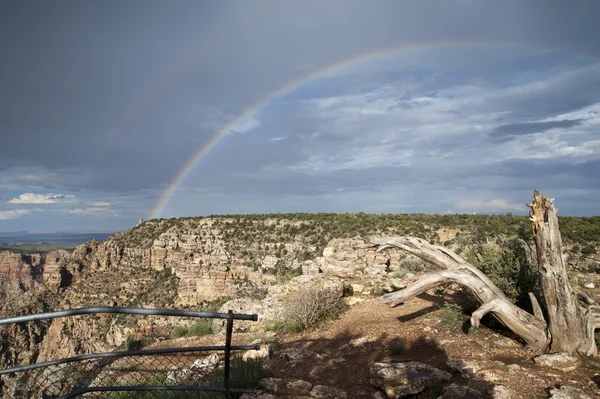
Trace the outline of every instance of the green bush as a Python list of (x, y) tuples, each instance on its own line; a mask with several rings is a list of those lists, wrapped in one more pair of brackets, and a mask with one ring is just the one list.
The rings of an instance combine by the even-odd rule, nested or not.
[(353, 296), (354, 294), (354, 289), (352, 284), (344, 284), (344, 291), (343, 296), (346, 297)]
[(531, 304), (528, 292), (539, 293), (539, 280), (538, 273), (531, 263), (529, 253), (525, 243), (521, 239), (514, 238), (498, 242), (499, 247), (485, 244), (478, 244), (466, 251), (465, 256), (466, 260), (479, 269), (515, 303), (526, 310), (530, 310)]
[(178, 338), (188, 335), (188, 331), (189, 331), (188, 327), (182, 326), (178, 326), (174, 328), (173, 333), (173, 337)]
[(406, 340), (403, 338), (398, 338), (389, 342), (387, 350), (387, 352), (390, 356), (394, 356), (399, 355), (404, 353), (406, 349)]
[(209, 335), (214, 333), (212, 321), (209, 319), (200, 319), (188, 329), (188, 334), (194, 336), (202, 336)]
[(447, 302), (442, 306), (441, 319), (441, 324), (448, 326), (455, 326), (459, 321), (461, 319), (462, 309), (460, 305)]
[(265, 331), (269, 331), (273, 332), (278, 333), (282, 332), (286, 330), (286, 321), (283, 319), (278, 319), (271, 322), (264, 324), (263, 328), (264, 328)]
[(296, 321), (288, 318), (281, 318), (264, 325), (264, 331), (271, 331), (276, 333), (287, 332), (301, 332), (303, 329)]
[(178, 326), (174, 328), (173, 333), (173, 337), (177, 338), (185, 336), (203, 336), (213, 334), (214, 332), (211, 320), (207, 319), (200, 319), (193, 324), (193, 325), (188, 327), (184, 326)]
[(581, 250), (581, 254), (583, 257), (584, 258), (590, 255), (592, 255), (596, 253), (596, 249), (595, 245), (591, 244), (587, 244), (589, 245), (585, 245)]
[(400, 261), (400, 269), (404, 269), (408, 272), (413, 272), (413, 273), (425, 270), (427, 266), (426, 267), (425, 261), (418, 257), (413, 255), (408, 255)]
[(271, 373), (264, 369), (261, 359), (251, 359), (243, 360), (242, 357), (237, 356), (232, 359), (230, 365), (230, 383), (232, 388), (256, 388), (260, 380), (264, 378), (271, 377)]

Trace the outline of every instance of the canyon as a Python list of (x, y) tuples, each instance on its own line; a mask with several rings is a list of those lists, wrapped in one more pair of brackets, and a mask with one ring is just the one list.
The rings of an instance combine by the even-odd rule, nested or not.
[[(473, 233), (472, 218), (436, 219), (407, 215), (379, 219), (369, 215), (299, 215), (283, 217), (263, 216), (245, 217), (233, 216), (151, 220), (99, 242), (94, 240), (80, 245), (72, 252), (60, 250), (42, 254), (25, 255), (6, 251), (0, 253), (0, 313), (2, 317), (55, 310), (96, 306), (112, 306), (217, 310), (225, 304), (236, 311), (259, 311), (263, 313), (262, 324), (278, 317), (278, 306), (292, 287), (300, 285), (313, 278), (325, 279), (342, 288), (351, 289), (355, 296), (376, 296), (406, 287), (422, 271), (431, 270), (434, 266), (399, 251), (378, 252), (368, 248), (357, 248), (362, 242), (359, 233), (410, 234), (455, 248), (461, 248)], [(0, 366), (6, 367), (37, 362), (84, 353), (108, 351), (123, 346), (128, 339), (168, 335), (179, 321), (163, 317), (99, 316), (74, 317), (0, 328)], [(565, 255), (574, 270), (586, 270), (598, 264), (598, 256), (594, 254), (585, 258), (570, 252)], [(528, 220), (511, 216), (497, 235), (507, 235), (518, 230)], [(494, 244), (493, 224), (485, 241)]]

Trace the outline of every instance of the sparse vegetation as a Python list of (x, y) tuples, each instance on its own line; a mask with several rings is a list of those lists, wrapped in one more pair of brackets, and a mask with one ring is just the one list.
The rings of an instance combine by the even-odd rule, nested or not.
[(394, 339), (388, 343), (387, 351), (388, 355), (392, 356), (396, 356), (402, 354), (406, 351), (406, 340), (403, 338), (397, 338), (395, 339)]
[(255, 388), (260, 380), (271, 376), (270, 372), (264, 369), (261, 359), (250, 359), (244, 360), (239, 356), (232, 359), (230, 367), (230, 375), (231, 387), (240, 388)]
[(511, 300), (519, 306), (529, 310), (531, 303), (528, 296), (528, 292), (539, 293), (539, 280), (537, 274), (537, 270), (533, 267), (530, 254), (525, 242), (517, 238), (505, 239), (499, 239), (497, 244), (487, 244), (475, 239), (474, 243), (464, 254), (466, 260), (486, 274), (494, 284), (498, 286)]
[(200, 319), (192, 325), (188, 327), (184, 326), (178, 326), (174, 328), (173, 333), (173, 337), (178, 338), (185, 336), (203, 336), (213, 334), (214, 332), (212, 323), (210, 319)]
[[(328, 318), (336, 318), (345, 308), (345, 303), (340, 292), (319, 283), (303, 286), (290, 296), (285, 305), (284, 312), (291, 325), (302, 330), (313, 328), (320, 322)], [(288, 324), (287, 328), (291, 328)]]
[(290, 322), (283, 319), (278, 319), (266, 324), (263, 327), (265, 331), (266, 331), (278, 333), (285, 331), (287, 326), (290, 325)]
[(462, 309), (460, 305), (453, 303), (445, 302), (441, 309), (441, 323), (446, 326), (451, 327), (455, 326), (460, 321), (462, 313)]

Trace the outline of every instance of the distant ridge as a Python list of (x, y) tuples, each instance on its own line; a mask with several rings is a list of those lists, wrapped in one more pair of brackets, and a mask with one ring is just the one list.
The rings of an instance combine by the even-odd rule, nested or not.
[(19, 232), (2, 232), (0, 235), (0, 242), (5, 245), (23, 244), (26, 243), (30, 244), (41, 243), (68, 244), (81, 244), (94, 239), (101, 241), (113, 234), (112, 232), (67, 232), (45, 233)]

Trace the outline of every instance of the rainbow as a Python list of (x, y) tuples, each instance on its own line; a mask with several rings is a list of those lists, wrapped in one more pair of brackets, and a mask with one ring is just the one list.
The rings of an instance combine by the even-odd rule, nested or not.
[[(291, 93), (311, 81), (322, 78), (335, 71), (363, 62), (395, 54), (416, 51), (461, 47), (478, 46), (499, 46), (514, 49), (522, 49), (540, 51), (540, 49), (518, 43), (502, 42), (490, 42), (471, 40), (473, 41), (424, 43), (380, 49), (365, 53), (358, 54), (329, 65), (293, 80), (267, 95), (252, 105), (235, 118), (221, 128), (208, 140), (195, 153), (184, 165), (171, 183), (167, 186), (151, 214), (150, 219), (158, 218), (177, 189), (196, 166), (227, 134), (248, 119), (255, 115), (273, 101)], [(546, 52), (553, 52), (559, 49), (550, 49)]]

